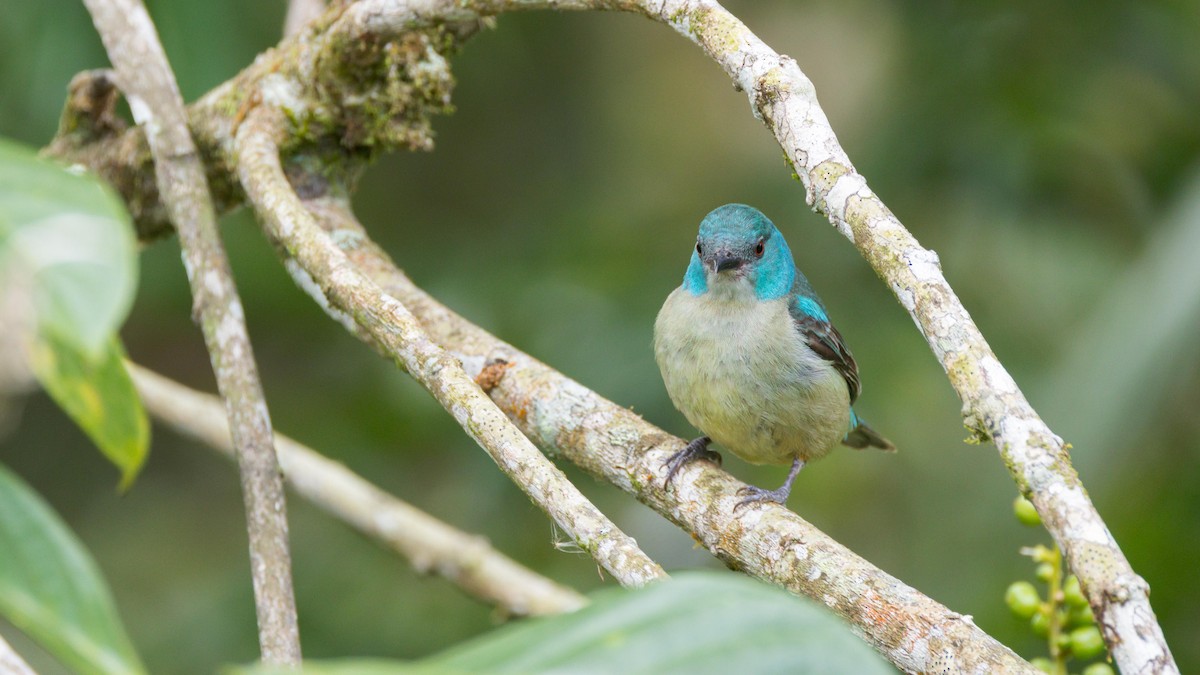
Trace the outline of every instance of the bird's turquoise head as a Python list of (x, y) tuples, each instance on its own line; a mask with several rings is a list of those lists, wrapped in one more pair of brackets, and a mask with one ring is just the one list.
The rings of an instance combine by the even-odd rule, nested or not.
[(789, 294), (796, 276), (796, 270), (791, 252), (782, 235), (770, 220), (758, 210), (742, 204), (727, 204), (712, 211), (701, 222), (697, 241), (683, 283), (684, 289), (696, 296), (712, 291), (722, 293), (741, 294), (751, 290), (758, 300), (774, 299)]

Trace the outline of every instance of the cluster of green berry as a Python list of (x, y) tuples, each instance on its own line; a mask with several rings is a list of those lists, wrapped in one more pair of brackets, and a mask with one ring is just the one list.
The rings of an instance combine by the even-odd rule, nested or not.
[[(1075, 575), (1065, 575), (1064, 562), (1060, 551), (1056, 545), (1050, 548), (1042, 545), (1021, 548), (1021, 553), (1030, 557), (1036, 564), (1036, 578), (1048, 586), (1045, 599), (1030, 581), (1017, 581), (1010, 585), (1005, 594), (1005, 603), (1017, 618), (1028, 621), (1032, 632), (1047, 639), (1049, 656), (1032, 659), (1031, 663), (1044, 672), (1056, 675), (1068, 675), (1067, 662), (1072, 658), (1085, 661), (1105, 654), (1105, 644), (1087, 600)], [(1028, 526), (1041, 526), (1041, 520), (1033, 505), (1021, 495), (1014, 501), (1014, 513), (1019, 521)], [(1082, 675), (1114, 675), (1113, 667), (1101, 661), (1089, 665), (1082, 671)]]

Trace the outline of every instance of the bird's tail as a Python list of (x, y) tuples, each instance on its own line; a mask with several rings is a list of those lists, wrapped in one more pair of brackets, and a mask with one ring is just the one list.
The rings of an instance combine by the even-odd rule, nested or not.
[(896, 448), (890, 441), (879, 434), (870, 427), (851, 410), (850, 421), (851, 429), (841, 443), (847, 446), (857, 449), (864, 449), (868, 447), (874, 447), (889, 452), (895, 452)]

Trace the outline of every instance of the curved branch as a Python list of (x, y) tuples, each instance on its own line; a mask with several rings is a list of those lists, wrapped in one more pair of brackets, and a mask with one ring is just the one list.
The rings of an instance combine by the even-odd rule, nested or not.
[(735, 17), (711, 0), (666, 0), (651, 13), (701, 46), (747, 94), (754, 112), (776, 137), (806, 188), (808, 203), (830, 220), (860, 251), (914, 319), (963, 402), (964, 422), (980, 441), (992, 440), (1021, 491), (1031, 500), (1081, 582), (1112, 655), (1124, 673), (1177, 673), (1177, 668), (1149, 602), (1149, 586), (1135, 572), (1095, 508), (1071, 464), (1066, 444), (1043, 422), (992, 350), (944, 277), (936, 253), (923, 248), (870, 189), (844, 152), (816, 99), (814, 87), (792, 58), (777, 54)]
[(140, 0), (85, 0), (137, 121), (146, 128), (158, 186), (171, 219), (179, 232), (185, 267), (194, 299), (194, 316), (201, 325), (218, 386), (226, 406), (237, 454), (247, 517), (250, 554), (262, 657), (269, 664), (299, 664), (301, 655), (291, 573), (284, 492), (272, 442), (271, 424), (243, 316), (243, 311), (218, 233), (212, 200), (194, 142), (188, 130), (182, 99), (150, 18)]
[(623, 586), (638, 586), (667, 577), (666, 573), (568, 481), (564, 474), (521, 434), (452, 357), (428, 337), (410, 312), (355, 268), (307, 212), (282, 171), (276, 138), (283, 129), (282, 114), (264, 105), (250, 112), (238, 131), (239, 177), (270, 237), (284, 246), (336, 306), (348, 314), (382, 346), (396, 363), (419, 381), (528, 496)]
[[(496, 606), (509, 615), (543, 615), (574, 611), (588, 602), (585, 597), (534, 572), (495, 550), (485, 538), (465, 533), (392, 496), (343, 466), (277, 432), (275, 442), (284, 475), (298, 494), (401, 554), (420, 572), (431, 571), (451, 581), (470, 594)], [(232, 458), (234, 453), (226, 420), (218, 398), (195, 391), (130, 362), (125, 363), (149, 412), (177, 431), (197, 439)]]
[[(468, 372), (489, 379), (490, 396), (521, 430), (553, 456), (561, 456), (631, 494), (690, 533), (728, 565), (823, 603), (843, 617), (890, 661), (907, 672), (1038, 672), (975, 625), (968, 616), (957, 614), (870, 564), (789, 510), (779, 505), (733, 512), (742, 483), (707, 462), (689, 463), (674, 479), (670, 490), (663, 489), (665, 460), (685, 443), (493, 336), (443, 306), (414, 285), (370, 239), (343, 200), (322, 194), (320, 177), (309, 176), (303, 181), (315, 195), (304, 204), (356, 267), (411, 311), (431, 337), (453, 353)], [(501, 362), (507, 365), (498, 373), (492, 365)]]

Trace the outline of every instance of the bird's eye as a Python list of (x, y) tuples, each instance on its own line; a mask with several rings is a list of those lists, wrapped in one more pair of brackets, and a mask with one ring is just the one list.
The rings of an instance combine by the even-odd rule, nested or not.
[(695, 249), (697, 253), (698, 254), (703, 255), (702, 245), (698, 242), (697, 243)]
[(754, 252), (756, 257), (760, 258), (764, 255), (765, 247), (764, 240), (760, 239), (757, 243)]

